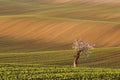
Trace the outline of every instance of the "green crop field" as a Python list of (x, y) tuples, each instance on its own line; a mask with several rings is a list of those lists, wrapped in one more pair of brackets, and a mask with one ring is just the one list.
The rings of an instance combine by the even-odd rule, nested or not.
[(120, 65), (119, 60), (120, 62), (120, 56), (119, 51), (120, 53), (120, 48), (118, 47), (112, 47), (110, 48), (97, 48), (91, 51), (90, 55), (88, 59), (85, 59), (81, 54), (81, 57), (79, 61), (79, 67), (75, 68), (73, 66), (73, 55), (76, 53), (72, 50), (68, 50), (52, 51), (33, 52), (19, 53), (0, 53), (0, 80), (62, 80), (60, 79), (65, 80), (100, 80), (104, 79), (105, 80), (119, 80), (120, 78)]
[(29, 65), (13, 64), (0, 64), (0, 80), (119, 80), (120, 78), (120, 69), (100, 68), (88, 68), (86, 67), (74, 68), (70, 66), (52, 66), (46, 65), (48, 66), (34, 65)]

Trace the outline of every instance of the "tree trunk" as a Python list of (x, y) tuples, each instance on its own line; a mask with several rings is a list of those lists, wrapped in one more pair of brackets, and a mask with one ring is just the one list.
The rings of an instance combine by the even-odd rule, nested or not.
[(74, 59), (73, 66), (76, 67), (77, 67), (78, 63), (78, 60), (80, 56), (81, 50), (76, 52), (78, 53), (75, 55), (74, 54)]

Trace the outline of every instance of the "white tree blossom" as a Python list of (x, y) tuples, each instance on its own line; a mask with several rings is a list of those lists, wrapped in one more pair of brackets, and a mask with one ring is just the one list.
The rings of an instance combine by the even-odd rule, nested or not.
[(89, 49), (93, 49), (93, 46), (95, 46), (95, 45), (91, 45), (82, 41), (81, 39), (76, 39), (73, 43), (73, 44), (72, 48), (76, 51), (81, 51), (81, 52), (86, 59), (89, 55), (88, 52), (89, 54)]

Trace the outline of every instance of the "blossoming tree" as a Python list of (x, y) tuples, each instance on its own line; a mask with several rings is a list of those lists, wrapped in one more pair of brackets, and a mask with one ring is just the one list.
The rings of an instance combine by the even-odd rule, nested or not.
[(76, 52), (75, 56), (74, 54), (74, 59), (73, 63), (74, 67), (77, 67), (78, 63), (78, 60), (81, 54), (85, 56), (84, 57), (88, 58), (86, 57), (90, 56), (88, 55), (89, 51), (89, 49), (92, 49), (94, 45), (89, 45), (89, 44), (84, 42), (80, 39), (76, 39), (73, 43), (73, 47), (72, 47)]

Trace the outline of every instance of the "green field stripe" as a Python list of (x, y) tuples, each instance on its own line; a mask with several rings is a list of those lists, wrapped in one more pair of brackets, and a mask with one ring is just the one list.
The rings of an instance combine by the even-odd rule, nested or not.
[[(36, 64), (53, 65), (72, 65), (73, 63), (73, 57), (75, 53), (75, 51), (71, 50), (59, 50), (57, 51), (46, 51), (36, 52), (32, 52), (16, 53), (0, 53), (0, 63), (12, 63), (19, 64), (17, 63), (22, 64)], [(98, 67), (109, 67), (113, 68), (116, 67), (116, 68), (120, 67), (120, 62), (119, 64), (120, 57), (120, 53), (119, 55), (120, 49), (120, 47), (110, 47), (106, 48), (95, 48), (95, 49), (91, 51), (90, 56), (86, 59), (82, 54), (79, 60), (79, 66)], [(109, 65), (110, 64), (112, 65)]]
[(72, 21), (85, 22), (98, 23), (102, 23), (115, 24), (120, 24), (120, 22), (118, 21), (109, 21), (105, 20), (107, 21), (101, 20), (94, 20), (90, 19), (92, 20), (82, 19), (78, 19), (68, 18), (64, 18), (52, 17), (46, 16), (42, 15), (44, 16), (34, 15), (6, 15), (4, 16), (0, 16), (1, 20), (3, 18), (34, 18), (47, 19), (52, 20), (56, 20), (60, 21), (58, 20), (63, 21)]

